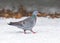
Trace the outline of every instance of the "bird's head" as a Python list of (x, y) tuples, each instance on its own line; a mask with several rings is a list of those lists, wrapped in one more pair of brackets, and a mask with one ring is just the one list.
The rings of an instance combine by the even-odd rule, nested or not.
[(37, 11), (35, 11), (31, 14), (37, 16), (39, 12)]

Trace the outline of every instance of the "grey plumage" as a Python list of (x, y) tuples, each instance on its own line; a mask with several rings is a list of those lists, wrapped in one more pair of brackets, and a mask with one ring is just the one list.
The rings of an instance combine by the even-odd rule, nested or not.
[(33, 32), (34, 34), (35, 32), (32, 31), (32, 27), (33, 28), (36, 23), (36, 17), (38, 13), (38, 11), (34, 11), (31, 17), (28, 17), (28, 18), (18, 22), (10, 22), (9, 25), (16, 26), (19, 28), (22, 28), (24, 30), (24, 33), (27, 33), (25, 31), (27, 30), (29, 30)]

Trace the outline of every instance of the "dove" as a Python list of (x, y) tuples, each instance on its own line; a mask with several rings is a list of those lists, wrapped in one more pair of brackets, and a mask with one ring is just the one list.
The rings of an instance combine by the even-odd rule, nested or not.
[(28, 30), (32, 32), (33, 33), (37, 33), (35, 32), (31, 29), (35, 26), (37, 18), (38, 11), (33, 11), (32, 16), (29, 17), (21, 21), (15, 22), (11, 22), (7, 25), (10, 25), (15, 26), (24, 30), (24, 32), (25, 34), (27, 29)]

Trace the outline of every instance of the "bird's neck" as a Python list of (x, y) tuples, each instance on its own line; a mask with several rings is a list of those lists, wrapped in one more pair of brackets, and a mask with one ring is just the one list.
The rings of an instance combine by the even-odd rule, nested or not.
[(32, 15), (31, 19), (32, 17), (32, 21), (33, 19), (36, 23), (36, 18), (37, 20), (36, 15)]
[(36, 18), (36, 15), (32, 15), (32, 18)]

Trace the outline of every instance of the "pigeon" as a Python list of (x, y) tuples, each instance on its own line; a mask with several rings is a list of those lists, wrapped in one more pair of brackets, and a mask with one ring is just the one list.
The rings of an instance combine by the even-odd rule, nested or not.
[(32, 32), (33, 33), (37, 33), (32, 30), (32, 29), (36, 23), (38, 11), (33, 11), (32, 16), (29, 17), (21, 21), (15, 22), (11, 22), (7, 25), (10, 25), (15, 26), (24, 30), (24, 32), (25, 34), (27, 29), (28, 30)]

